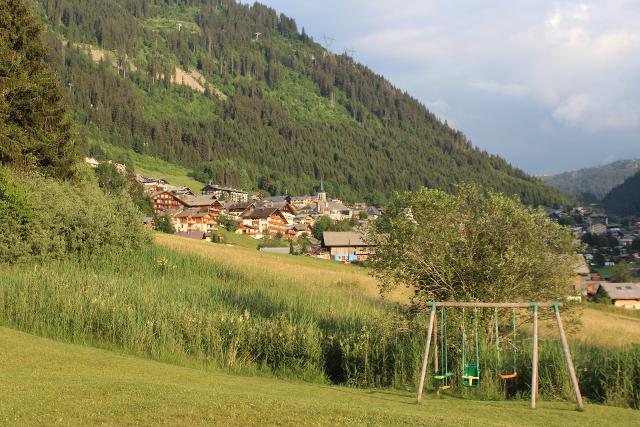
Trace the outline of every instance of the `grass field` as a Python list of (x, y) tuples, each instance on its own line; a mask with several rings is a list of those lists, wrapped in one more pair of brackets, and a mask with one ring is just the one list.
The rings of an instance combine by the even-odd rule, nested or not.
[[(169, 248), (213, 259), (219, 262), (269, 276), (278, 275), (300, 281), (305, 281), (310, 285), (320, 287), (338, 283), (357, 288), (363, 296), (376, 299), (380, 299), (376, 280), (368, 274), (367, 270), (361, 267), (304, 256), (295, 256), (261, 253), (245, 244), (231, 246), (187, 239), (170, 235), (157, 233), (155, 237), (156, 243)], [(399, 289), (387, 296), (388, 300), (402, 303), (406, 303), (410, 294), (409, 289)]]
[(125, 425), (153, 424), (172, 425), (388, 425), (426, 425), (509, 426), (520, 425), (543, 426), (557, 425), (572, 426), (592, 426), (609, 425), (614, 419), (617, 426), (637, 425), (638, 411), (588, 404), (584, 413), (575, 412), (573, 403), (541, 402), (537, 411), (531, 411), (525, 401), (498, 402), (465, 400), (449, 397), (437, 400), (428, 395), (421, 406), (415, 405), (412, 393), (384, 389), (368, 390), (319, 385), (265, 378), (243, 377), (170, 365), (88, 347), (61, 343), (0, 327), (0, 423), (4, 425)]
[(167, 162), (161, 159), (137, 153), (132, 150), (112, 145), (105, 142), (99, 142), (110, 158), (123, 154), (129, 155), (134, 164), (136, 173), (149, 177), (154, 177), (166, 179), (171, 185), (180, 186), (186, 186), (197, 192), (205, 185), (187, 175), (192, 171), (188, 168)]

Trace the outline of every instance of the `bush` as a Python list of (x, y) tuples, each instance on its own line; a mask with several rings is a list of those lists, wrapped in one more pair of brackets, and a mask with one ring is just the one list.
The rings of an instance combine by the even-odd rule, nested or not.
[(239, 227), (239, 222), (227, 216), (223, 215), (218, 218), (218, 224), (227, 230), (231, 232), (235, 232)]
[(66, 181), (58, 181), (35, 174), (19, 174), (7, 168), (0, 168), (0, 219), (4, 229), (0, 237), (0, 262), (15, 262), (30, 257), (59, 259), (70, 253), (85, 252), (92, 253), (100, 248), (111, 246), (122, 248), (138, 247), (149, 239), (144, 229), (140, 220), (141, 215), (128, 196), (124, 194), (105, 194), (98, 186), (95, 178), (89, 170), (79, 169), (76, 174), (77, 178)]
[(175, 234), (175, 228), (171, 219), (171, 218), (166, 211), (162, 216), (156, 216), (154, 220), (155, 226), (155, 230), (168, 234)]

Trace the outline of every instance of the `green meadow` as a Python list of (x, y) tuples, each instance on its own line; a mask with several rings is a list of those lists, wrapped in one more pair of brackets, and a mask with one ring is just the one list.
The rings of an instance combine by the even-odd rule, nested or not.
[[(406, 316), (402, 304), (407, 295), (400, 293), (383, 298), (378, 297), (374, 282), (365, 269), (310, 258), (262, 254), (249, 247), (212, 244), (156, 234), (156, 244), (129, 252), (110, 251), (92, 256), (75, 254), (62, 261), (0, 266), (3, 279), (0, 285), (0, 325), (60, 341), (111, 351), (111, 357), (133, 356), (164, 363), (177, 371), (188, 368), (204, 378), (224, 375), (225, 381), (247, 384), (275, 379), (292, 388), (300, 381), (322, 387), (327, 396), (335, 391), (334, 401), (344, 392), (357, 400), (368, 395), (366, 389), (379, 396), (387, 396), (399, 405), (411, 402), (420, 368), (425, 332), (425, 318)], [(584, 340), (584, 331), (572, 334), (572, 349), (583, 393), (588, 402), (631, 408), (639, 408), (640, 350), (638, 337), (630, 336), (629, 342)], [(530, 348), (526, 333), (521, 341), (516, 363), (519, 376), (506, 384), (493, 376), (500, 367), (492, 344), (481, 342), (482, 386), (474, 390), (462, 389), (455, 378), (443, 404), (461, 408), (497, 405), (505, 410), (525, 408), (530, 385)], [(544, 402), (565, 401), (557, 408), (571, 408), (572, 392), (559, 344), (553, 333), (543, 337), (540, 352), (540, 393)], [(616, 322), (616, 315), (585, 309), (584, 320), (601, 314), (605, 322)], [(458, 372), (457, 343), (452, 342), (450, 368)], [(433, 382), (428, 380), (426, 394), (434, 394)], [(330, 399), (317, 405), (334, 405)], [(358, 422), (368, 423), (366, 416)]]
[(252, 425), (291, 425), (310, 426), (331, 425), (370, 426), (374, 425), (397, 426), (415, 425), (508, 426), (518, 425), (533, 426), (594, 426), (607, 425), (613, 420), (620, 426), (637, 425), (638, 411), (598, 405), (587, 405), (584, 413), (576, 412), (570, 402), (541, 402), (535, 412), (529, 409), (525, 401), (480, 401), (454, 397), (435, 398), (429, 394), (421, 405), (416, 405), (413, 393), (392, 389), (364, 389), (307, 383), (302, 381), (232, 375), (222, 371), (205, 371), (94, 348), (45, 339), (0, 327), (0, 361), (2, 368), (0, 387), (0, 422), (4, 425), (207, 425), (241, 426)]

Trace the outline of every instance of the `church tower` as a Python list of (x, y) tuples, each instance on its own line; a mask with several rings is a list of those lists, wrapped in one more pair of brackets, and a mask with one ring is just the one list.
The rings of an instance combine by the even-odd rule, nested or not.
[(318, 193), (317, 194), (317, 210), (319, 215), (325, 215), (329, 213), (326, 194), (324, 187), (323, 179), (321, 177), (320, 185), (320, 189)]

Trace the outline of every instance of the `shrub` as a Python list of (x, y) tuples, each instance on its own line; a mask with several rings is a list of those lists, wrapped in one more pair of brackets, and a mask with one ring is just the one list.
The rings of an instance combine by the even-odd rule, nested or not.
[(28, 257), (43, 257), (59, 259), (70, 253), (85, 252), (93, 253), (100, 248), (111, 246), (125, 249), (139, 246), (149, 240), (140, 221), (141, 214), (126, 194), (105, 194), (98, 186), (96, 180), (89, 171), (82, 169), (77, 170), (74, 180), (60, 181), (43, 177), (34, 173), (27, 174), (14, 172), (7, 168), (0, 168), (0, 220), (5, 228), (0, 236), (0, 262), (16, 262)]
[(171, 218), (167, 212), (165, 213), (159, 216), (155, 217), (154, 224), (155, 222), (155, 230), (168, 234), (175, 234), (175, 228), (171, 219)]

